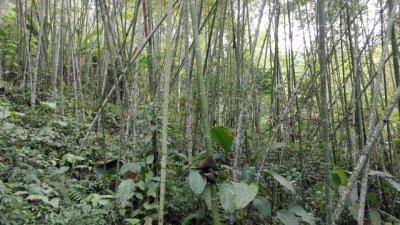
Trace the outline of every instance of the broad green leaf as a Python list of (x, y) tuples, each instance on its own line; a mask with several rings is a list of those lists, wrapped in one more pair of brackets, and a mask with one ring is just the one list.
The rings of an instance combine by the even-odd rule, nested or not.
[(400, 184), (391, 179), (389, 179), (387, 178), (386, 180), (390, 185), (391, 186), (397, 190), (399, 193), (400, 191)]
[(206, 181), (199, 173), (200, 172), (193, 170), (195, 171), (191, 171), (189, 175), (189, 181), (190, 187), (193, 192), (197, 194), (201, 194), (203, 191), (205, 187), (207, 182)]
[(54, 102), (40, 102), (41, 105), (46, 105), (51, 108), (54, 109), (56, 109), (56, 103)]
[(145, 136), (145, 143), (149, 143), (151, 140), (153, 136), (152, 134), (149, 134)]
[(124, 208), (127, 204), (129, 200), (133, 197), (136, 186), (135, 182), (131, 179), (126, 179), (128, 180), (123, 180), (119, 185), (117, 191), (116, 198), (118, 207), (120, 208)]
[(196, 211), (197, 217), (201, 219), (205, 217), (205, 209), (203, 208), (201, 208)]
[(145, 216), (144, 219), (145, 222), (144, 225), (151, 225), (153, 221), (153, 220), (154, 219), (149, 216)]
[(98, 201), (98, 204), (103, 206), (107, 205), (110, 201), (107, 199), (102, 199)]
[(142, 200), (143, 200), (144, 196), (140, 193), (135, 193), (134, 196), (139, 199)]
[(147, 195), (150, 196), (156, 197), (157, 193), (156, 192), (157, 187), (158, 189), (159, 183), (153, 182), (153, 181), (147, 184), (148, 190), (146, 192)]
[(340, 167), (336, 166), (335, 165), (332, 171), (332, 174), (336, 174), (340, 179), (340, 184), (342, 185), (346, 185), (347, 183), (348, 178), (346, 174)]
[(52, 208), (58, 208), (60, 200), (59, 198), (55, 198), (51, 199), (48, 203), (54, 207)]
[(301, 217), (303, 221), (307, 222), (308, 224), (315, 225), (315, 218), (311, 215), (306, 212), (302, 207), (296, 204), (293, 203), (288, 206), (288, 209), (295, 214)]
[(152, 179), (153, 181), (157, 181), (160, 182), (160, 177), (153, 177)]
[(62, 158), (63, 163), (64, 162), (67, 161), (71, 163), (75, 163), (76, 162), (76, 158), (75, 155), (68, 153), (69, 154), (65, 154)]
[(126, 174), (129, 170), (134, 172), (139, 173), (141, 168), (141, 165), (138, 163), (134, 163), (128, 162), (130, 163), (126, 163), (122, 166), (121, 167), (119, 171), (119, 174), (122, 175)]
[(202, 193), (201, 194), (202, 197), (205, 201), (208, 209), (210, 210), (212, 209), (211, 196), (211, 190), (210, 185), (206, 185)]
[(187, 156), (183, 154), (178, 152), (174, 152), (173, 154), (175, 154), (177, 156), (183, 158), (181, 159), (187, 160)]
[(385, 172), (377, 171), (370, 171), (369, 170), (368, 175), (373, 176), (377, 176), (386, 178), (390, 178), (394, 177), (392, 175)]
[(240, 183), (233, 183), (233, 185), (236, 197), (236, 209), (240, 209), (244, 208), (252, 201), (253, 201), (256, 196), (258, 192), (258, 185), (254, 183), (247, 185), (246, 183), (242, 182)]
[(20, 209), (24, 206), (26, 205), (26, 201), (25, 201), (20, 197), (13, 197), (11, 201), (11, 203), (9, 203), (13, 209)]
[(211, 129), (210, 130), (211, 139), (221, 146), (225, 151), (230, 150), (232, 146), (234, 139), (233, 135), (229, 132), (229, 130), (222, 126), (218, 126), (220, 127), (215, 127)]
[(57, 121), (58, 124), (64, 127), (68, 125), (68, 123), (63, 121)]
[(57, 174), (62, 174), (68, 171), (70, 168), (69, 166), (62, 166), (64, 167), (60, 167), (60, 169), (56, 168), (57, 169), (53, 172)]
[[(349, 198), (349, 200), (347, 204), (348, 205), (347, 208), (355, 221), (356, 219), (357, 221), (359, 208), (358, 199), (358, 193), (357, 186), (355, 186), (350, 193)], [(342, 194), (340, 195), (344, 195), (343, 194), (344, 187), (342, 191)], [(342, 187), (344, 186), (339, 186)]]
[[(265, 146), (263, 147), (262, 147), (255, 152), (252, 157), (252, 161), (255, 161), (257, 159), (263, 154), (267, 151), (268, 147), (269, 146)], [(277, 142), (273, 142), (271, 146), (271, 150), (275, 150), (279, 148), (286, 147), (286, 144), (285, 143)]]
[(233, 213), (235, 209), (235, 195), (234, 188), (232, 184), (227, 182), (220, 185), (219, 186), (219, 195), (220, 201), (222, 206), (225, 210), (226, 211), (230, 213)]
[(243, 167), (242, 172), (242, 176), (243, 180), (247, 183), (251, 182), (254, 178), (255, 175), (253, 174), (255, 173), (254, 168), (251, 167), (247, 164)]
[(0, 112), (0, 119), (4, 119), (10, 116), (11, 114), (11, 112), (7, 111), (4, 111)]
[(141, 181), (143, 180), (138, 180), (140, 181), (136, 184), (139, 189), (143, 191), (144, 189), (145, 191), (145, 182)]
[[(31, 185), (28, 191), (32, 196), (32, 197), (38, 195), (44, 195), (44, 191), (41, 187), (36, 185), (32, 185), (32, 187)], [(37, 179), (36, 175), (35, 178), (36, 179)]]
[(156, 125), (152, 125), (149, 127), (152, 132), (154, 132), (157, 128), (157, 126)]
[[(11, 129), (15, 127), (15, 124), (13, 123), (4, 122), (3, 124), (3, 128), (6, 129)], [(1, 118), (1, 111), (0, 113), (0, 120)]]
[(294, 214), (288, 210), (287, 209), (283, 209), (277, 212), (277, 216), (282, 223), (286, 225), (298, 225), (298, 220)]
[(146, 174), (145, 179), (145, 183), (148, 183), (152, 181), (154, 177), (154, 175), (152, 171), (150, 171)]
[(224, 175), (225, 174), (218, 173), (217, 176), (218, 180), (222, 183), (226, 181), (227, 179), (228, 181), (228, 176)]
[(366, 196), (367, 196), (367, 198), (370, 202), (375, 208), (380, 208), (381, 206), (381, 204), (377, 196), (374, 192), (368, 192)]
[(5, 63), (6, 68), (7, 67), (10, 67), (13, 63), (15, 59), (15, 57), (10, 55), (9, 54), (7, 58), (6, 56), (7, 59)]
[(147, 118), (149, 121), (154, 120), (152, 119), (156, 116), (152, 113), (148, 113), (147, 115), (146, 113)]
[(253, 202), (254, 206), (258, 209), (263, 216), (271, 216), (271, 205), (269, 201), (265, 197), (261, 196), (257, 196), (254, 200)]
[(2, 29), (0, 29), (0, 36), (4, 38), (8, 37), (7, 36), (7, 32), (6, 32)]
[(273, 144), (272, 142), (271, 149), (271, 150), (275, 150), (279, 148), (286, 147), (286, 144), (284, 143), (278, 142), (274, 142)]
[(23, 113), (21, 113), (13, 111), (12, 113), (11, 111), (11, 115), (15, 116), (15, 115), (19, 117), (20, 116), (25, 116), (25, 114)]
[(160, 206), (156, 203), (149, 203), (147, 200), (143, 205), (143, 207), (147, 210), (154, 209), (156, 209)]
[(265, 147), (262, 147), (255, 152), (252, 157), (252, 161), (254, 161), (260, 157), (260, 156), (266, 152), (267, 148), (267, 146), (263, 146)]
[(382, 222), (381, 219), (380, 215), (377, 209), (375, 208), (370, 208), (369, 211), (369, 217), (371, 221), (371, 224), (374, 225), (381, 225)]
[[(104, 164), (97, 164), (95, 168), (93, 169), (96, 174), (99, 175), (109, 175), (114, 174), (117, 170), (117, 164), (118, 160), (116, 159), (113, 160), (108, 162)], [(124, 166), (123, 165), (122, 161), (121, 163), (120, 161), (120, 167)], [(104, 169), (105, 166), (105, 171)]]
[(286, 179), (280, 175), (272, 171), (266, 170), (264, 170), (273, 176), (274, 178), (275, 179), (282, 185), (288, 189), (294, 194), (296, 193), (295, 189), (294, 188), (290, 182)]
[(135, 225), (139, 223), (140, 223), (140, 219), (139, 219), (133, 218), (135, 219), (125, 219), (125, 221), (129, 223), (131, 225)]
[(88, 215), (89, 214), (91, 210), (91, 206), (90, 205), (82, 204), (81, 206), (82, 212), (86, 215)]
[(147, 164), (152, 164), (154, 161), (154, 155), (153, 154), (149, 154), (151, 155), (147, 156), (146, 161)]
[(43, 195), (37, 195), (31, 194), (33, 195), (30, 195), (25, 199), (30, 200), (41, 200), (46, 203), (48, 203), (48, 197)]
[(334, 190), (336, 190), (339, 186), (341, 183), (340, 177), (336, 174), (332, 174), (331, 179), (331, 185)]

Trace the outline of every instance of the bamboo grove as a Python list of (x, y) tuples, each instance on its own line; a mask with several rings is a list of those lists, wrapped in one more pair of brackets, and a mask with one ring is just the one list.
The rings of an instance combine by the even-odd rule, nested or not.
[[(57, 104), (49, 112), (52, 116), (73, 119), (81, 129), (76, 146), (66, 152), (78, 155), (96, 145), (100, 149), (95, 158), (104, 162), (115, 159), (117, 172), (140, 161), (160, 182), (157, 193), (148, 198), (157, 205), (158, 224), (171, 223), (169, 204), (173, 203), (170, 179), (177, 179), (189, 188), (188, 177), (191, 169), (207, 157), (214, 155), (221, 171), (211, 174), (218, 181), (208, 182), (211, 205), (208, 210), (199, 194), (186, 192), (186, 207), (193, 212), (203, 207), (213, 223), (263, 224), (291, 224), (280, 217), (288, 210), (306, 222), (314, 225), (291, 208), (290, 203), (295, 203), (324, 224), (381, 224), (376, 221), (400, 223), (400, 124), (399, 13), (398, 0), (336, 0), (332, 1), (316, 0), (235, 0), (190, 0), (138, 1), (116, 0), (101, 1), (95, 0), (3, 0), (0, 5), (0, 93), (5, 96), (7, 87), (25, 94), (22, 103), (33, 109), (41, 104)], [(246, 179), (243, 167), (256, 175), (249, 186), (254, 184), (270, 204), (269, 216), (255, 213), (255, 206), (231, 211), (220, 207), (221, 189), (229, 190), (228, 181), (235, 185)], [(222, 127), (233, 144), (225, 148), (223, 143), (216, 143), (213, 128)], [(117, 192), (125, 181), (124, 174), (116, 173), (109, 187)], [(5, 112), (7, 100), (2, 99), (0, 111)], [(293, 186), (296, 194), (290, 194), (286, 188)], [(197, 224), (205, 224), (205, 220), (197, 216)], [(177, 216), (186, 219), (189, 214)]]

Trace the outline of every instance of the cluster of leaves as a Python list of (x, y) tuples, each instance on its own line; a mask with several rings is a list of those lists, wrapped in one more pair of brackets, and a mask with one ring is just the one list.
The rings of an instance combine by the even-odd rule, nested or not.
[[(95, 160), (95, 148), (82, 151), (80, 156), (76, 156), (71, 153), (78, 150), (77, 144), (81, 131), (77, 123), (70, 119), (52, 115), (51, 111), (56, 109), (56, 103), (44, 102), (31, 107), (24, 105), (24, 101), (20, 101), (18, 105), (11, 100), (21, 95), (14, 90), (2, 95), (0, 102), (0, 151), (2, 156), (0, 160), (0, 224), (65, 224), (69, 223), (78, 224), (107, 224), (111, 219), (114, 196), (97, 194), (96, 188), (101, 185), (94, 173), (90, 172), (91, 168), (90, 164)], [(6, 84), (2, 84), (3, 91), (9, 88)]]
[[(244, 222), (243, 209), (251, 209), (250, 202), (258, 210), (258, 214), (263, 218), (259, 223), (269, 217), (273, 220), (286, 224), (298, 224), (299, 219), (310, 224), (315, 224), (316, 219), (305, 211), (300, 205), (293, 203), (288, 204), (286, 209), (282, 209), (276, 212), (274, 217), (271, 218), (271, 204), (268, 198), (268, 193), (263, 189), (262, 185), (256, 184), (255, 179), (257, 174), (254, 167), (246, 164), (241, 171), (236, 171), (240, 173), (242, 182), (230, 182), (228, 177), (220, 174), (218, 176), (220, 182), (218, 186), (219, 194), (219, 201), (222, 207), (227, 214), (226, 219), (236, 211), (239, 211), (240, 218), (236, 218)], [(189, 175), (189, 183), (193, 192), (200, 195), (205, 201), (208, 209), (211, 209), (211, 201), (210, 186), (204, 178), (198, 171), (191, 171)], [(234, 138), (226, 128), (222, 127), (214, 127), (210, 132), (212, 138), (225, 152), (232, 148), (234, 142)], [(296, 195), (295, 187), (285, 178), (272, 170), (264, 169), (264, 176), (273, 178), (292, 194)], [(254, 159), (265, 153), (266, 148), (262, 148), (255, 152)], [(282, 143), (274, 143), (272, 149), (276, 149), (286, 146)], [(229, 172), (233, 169), (228, 166), (223, 164), (222, 168), (226, 168)], [(217, 154), (215, 158), (220, 158)]]
[[(0, 88), (3, 94), (0, 100), (0, 152), (2, 156), (0, 160), (0, 224), (107, 224), (117, 221), (133, 224), (151, 224), (157, 217), (158, 205), (156, 200), (160, 179), (151, 170), (154, 157), (151, 151), (145, 150), (148, 145), (144, 144), (138, 150), (137, 163), (119, 163), (119, 181), (116, 188), (115, 181), (117, 166), (116, 153), (104, 150), (108, 158), (104, 159), (103, 144), (106, 139), (108, 147), (118, 146), (118, 140), (111, 135), (116, 132), (107, 130), (106, 137), (93, 136), (86, 140), (87, 144), (83, 150), (80, 146), (87, 127), (71, 118), (58, 116), (52, 113), (58, 108), (55, 102), (42, 102), (33, 106), (27, 106), (25, 98), (30, 95), (17, 90), (8, 84), (2, 83)], [(182, 176), (187, 170), (187, 165), (174, 159), (187, 160), (185, 156), (177, 152), (169, 163), (168, 191), (167, 198), (174, 200), (167, 205), (167, 217), (172, 221), (180, 222), (182, 216), (188, 212), (188, 199), (185, 195), (188, 191), (188, 187), (183, 187), (184, 179), (171, 179), (176, 176)], [(149, 143), (151, 136), (145, 134), (142, 138), (144, 143)], [(158, 129), (151, 127), (146, 130)], [(113, 159), (105, 163), (106, 159)]]
[[(122, 180), (116, 193), (113, 190), (112, 180), (115, 176), (110, 173), (99, 176), (99, 169), (95, 166), (95, 162), (102, 158), (100, 152), (100, 145), (95, 137), (89, 139), (92, 144), (81, 150), (78, 145), (82, 138), (85, 127), (71, 119), (51, 114), (53, 110), (58, 110), (55, 103), (45, 102), (29, 107), (24, 100), (13, 101), (26, 96), (7, 84), (2, 83), (0, 87), (2, 94), (0, 100), (0, 152), (1, 156), (0, 161), (0, 224), (109, 224), (113, 221), (122, 220), (128, 204), (133, 205), (127, 201), (134, 190), (136, 199), (145, 199), (156, 195), (156, 189), (158, 185), (158, 178), (152, 176), (151, 172), (144, 174), (144, 180), (138, 180), (134, 185), (128, 180)], [(141, 205), (146, 209), (155, 209), (156, 205), (145, 200)], [(130, 214), (131, 218), (136, 214), (145, 214), (140, 210)], [(130, 209), (137, 209), (136, 205)]]
[(11, 6), (9, 4), (5, 6), (9, 9), (5, 10), (4, 9), (5, 14), (2, 19), (3, 19), (2, 25), (2, 29), (0, 29), (0, 52), (2, 52), (2, 55), (0, 57), (1, 61), (5, 63), (3, 65), (6, 69), (5, 73), (8, 77), (9, 76), (10, 70), (10, 68), (13, 64), (15, 60), (17, 46), (16, 41), (14, 37), (16, 36), (16, 29), (12, 29), (15, 19), (15, 12), (12, 10), (10, 10)]
[[(296, 171), (296, 168), (288, 168), (285, 166), (275, 167), (271, 165), (264, 169), (261, 174), (257, 173), (255, 169), (257, 159), (264, 155), (268, 149), (272, 152), (287, 146), (283, 143), (274, 143), (270, 146), (262, 147), (254, 152), (250, 161), (253, 165), (246, 164), (240, 171), (235, 171), (230, 167), (226, 165), (220, 166), (223, 170), (218, 176), (219, 180), (218, 189), (219, 190), (218, 199), (220, 204), (224, 210), (225, 214), (222, 218), (230, 219), (232, 215), (241, 215), (235, 219), (244, 223), (244, 218), (250, 219), (254, 222), (261, 224), (278, 222), (284, 224), (299, 224), (300, 221), (310, 224), (319, 224), (323, 220), (326, 205), (325, 200), (324, 184), (322, 178), (316, 179), (314, 187), (309, 184), (309, 190), (304, 191), (307, 196), (302, 196), (307, 199), (308, 203), (304, 204), (304, 199), (301, 199), (297, 193), (303, 186), (298, 185), (303, 182), (300, 177), (300, 173)], [(381, 183), (380, 190), (374, 190), (374, 184), (369, 190), (367, 194), (367, 198), (369, 205), (366, 218), (367, 217), (371, 224), (380, 224), (386, 221), (399, 222), (395, 216), (383, 211), (384, 208), (381, 203), (378, 196), (379, 191), (383, 191), (382, 196), (395, 196), (400, 189), (400, 185), (395, 180), (393, 176), (387, 173), (376, 171), (369, 171), (369, 178), (372, 180), (378, 177)], [(210, 187), (205, 178), (200, 175), (198, 171), (192, 171), (189, 175), (189, 182), (191, 190), (198, 195), (205, 201), (207, 208), (211, 209)], [(342, 196), (348, 179), (346, 172), (339, 166), (332, 167), (332, 181), (331, 192), (336, 201)], [(213, 141), (219, 145), (226, 153), (231, 150), (235, 139), (225, 127), (214, 127), (210, 133)], [(351, 193), (346, 207), (347, 211), (343, 214), (347, 221), (356, 221), (359, 209), (359, 203), (358, 190), (356, 186)], [(280, 202), (273, 206), (269, 201), (279, 194), (276, 193), (282, 193), (286, 196), (285, 200)], [(228, 175), (226, 176), (222, 174), (231, 174), (234, 171), (241, 175), (241, 182), (231, 182)], [(214, 158), (219, 158), (224, 157), (219, 154), (214, 154)], [(301, 205), (312, 211), (308, 213)], [(247, 209), (247, 215), (244, 216), (243, 209)], [(196, 218), (201, 218), (202, 213), (198, 213)], [(259, 178), (259, 183), (255, 183), (255, 178)], [(276, 190), (277, 185), (274, 184), (279, 184), (280, 188)], [(311, 213), (321, 217), (317, 218)], [(272, 183), (272, 188), (267, 189)]]

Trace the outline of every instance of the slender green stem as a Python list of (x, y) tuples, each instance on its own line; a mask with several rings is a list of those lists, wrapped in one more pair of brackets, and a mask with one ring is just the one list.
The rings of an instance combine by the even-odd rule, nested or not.
[(163, 113), (163, 117), (162, 119), (163, 123), (162, 127), (161, 146), (162, 155), (161, 160), (161, 175), (160, 190), (159, 213), (158, 224), (161, 225), (164, 223), (164, 217), (165, 197), (166, 175), (167, 153), (167, 139), (168, 131), (167, 133), (168, 119), (169, 92), (170, 86), (171, 69), (172, 47), (171, 49), (172, 43), (172, 9), (173, 5), (172, 0), (168, 0), (167, 17), (167, 28), (166, 43), (167, 41), (166, 48), (166, 61), (164, 73), (164, 90)]
[(322, 131), (324, 159), (324, 166), (325, 188), (326, 210), (326, 224), (330, 225), (333, 223), (332, 216), (332, 207), (331, 184), (331, 174), (330, 170), (331, 164), (330, 159), (329, 140), (328, 119), (327, 96), (327, 78), (326, 63), (325, 40), (325, 0), (318, 0), (319, 36), (319, 56), (320, 72), (321, 104), (321, 110), (320, 115), (322, 123)]
[[(204, 134), (206, 151), (208, 156), (212, 155), (213, 151), (212, 150), (212, 146), (210, 134), (210, 126), (209, 128), (207, 101), (205, 88), (203, 75), (202, 58), (200, 48), (199, 36), (198, 21), (196, 11), (195, 2), (194, 0), (190, 0), (190, 9), (192, 21), (192, 25), (194, 41), (195, 49), (196, 66), (197, 70), (198, 84), (200, 102), (201, 110), (201, 114), (203, 125)], [(215, 184), (210, 184), (211, 186), (212, 213), (213, 217), (213, 224), (218, 225), (220, 224), (220, 220), (218, 208), (217, 193), (217, 189)]]

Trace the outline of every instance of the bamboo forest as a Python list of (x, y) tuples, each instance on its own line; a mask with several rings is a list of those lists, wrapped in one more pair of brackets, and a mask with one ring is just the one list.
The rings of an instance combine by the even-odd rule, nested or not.
[(400, 225), (400, 70), (399, 59), (400, 21), (399, 0), (74, 0), (0, 0), (0, 225), (64, 224), (73, 225), (113, 224), (251, 225)]

